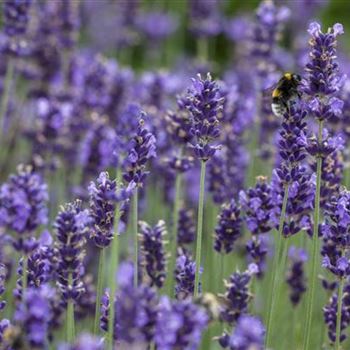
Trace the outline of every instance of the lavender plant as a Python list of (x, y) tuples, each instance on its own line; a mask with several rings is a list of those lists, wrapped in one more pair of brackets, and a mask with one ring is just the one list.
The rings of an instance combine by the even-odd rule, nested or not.
[(214, 143), (219, 136), (220, 131), (218, 126), (219, 122), (218, 118), (223, 100), (219, 97), (219, 88), (215, 81), (213, 81), (209, 73), (204, 81), (199, 74), (198, 79), (193, 79), (193, 90), (189, 92), (188, 101), (188, 109), (191, 114), (192, 125), (191, 132), (194, 137), (194, 142), (193, 147), (196, 158), (201, 161), (200, 190), (199, 196), (198, 211), (196, 258), (196, 265), (195, 288), (194, 295), (198, 296), (199, 276), (199, 270), (201, 262), (201, 247), (202, 241), (204, 193), (206, 166), (207, 161), (214, 155), (219, 146)]
[(311, 329), (313, 316), (315, 287), (317, 275), (317, 258), (319, 250), (319, 239), (318, 234), (320, 215), (320, 200), (322, 165), (322, 160), (327, 154), (331, 153), (329, 143), (324, 141), (323, 134), (324, 123), (333, 116), (339, 115), (343, 106), (343, 102), (335, 96), (340, 87), (341, 81), (338, 64), (336, 61), (336, 54), (337, 36), (344, 33), (342, 24), (336, 24), (324, 33), (321, 30), (321, 26), (316, 22), (312, 22), (309, 26), (308, 32), (311, 36), (310, 44), (311, 48), (310, 56), (310, 60), (306, 66), (306, 75), (304, 91), (310, 97), (309, 108), (310, 113), (314, 116), (318, 124), (318, 132), (317, 139), (308, 151), (316, 157), (317, 166), (316, 173), (316, 182), (315, 203), (313, 229), (313, 246), (311, 260), (312, 267), (310, 283), (310, 289), (307, 296), (307, 306), (305, 330), (304, 345), (304, 350), (309, 347)]

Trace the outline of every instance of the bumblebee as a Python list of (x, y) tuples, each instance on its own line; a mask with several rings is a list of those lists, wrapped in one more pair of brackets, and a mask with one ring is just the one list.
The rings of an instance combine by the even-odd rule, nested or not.
[(271, 107), (274, 114), (279, 117), (283, 116), (291, 103), (302, 96), (298, 90), (299, 84), (300, 86), (301, 79), (300, 75), (291, 73), (285, 73), (282, 77), (278, 82), (272, 92), (272, 102)]

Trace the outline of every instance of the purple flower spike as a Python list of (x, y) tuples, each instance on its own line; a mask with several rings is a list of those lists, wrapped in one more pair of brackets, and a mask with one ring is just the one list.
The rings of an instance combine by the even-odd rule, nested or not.
[(30, 248), (30, 243), (35, 238), (31, 236), (41, 225), (45, 225), (48, 219), (47, 215), (48, 213), (46, 205), (48, 199), (47, 186), (43, 182), (42, 178), (38, 174), (34, 173), (31, 167), (19, 166), (17, 170), (17, 174), (10, 176), (8, 181), (1, 186), (0, 191), (0, 226), (12, 231), (16, 232), (18, 236), (14, 243), (15, 248), (20, 251), (23, 251)]
[(350, 247), (350, 230), (349, 226), (350, 220), (350, 192), (346, 190), (342, 190), (338, 196), (332, 198), (331, 202), (327, 204), (326, 215), (327, 221), (325, 225), (322, 226), (323, 240), (324, 244), (321, 252), (324, 258), (322, 265), (339, 278), (347, 278), (350, 274), (350, 259), (347, 252)]
[(250, 54), (255, 62), (259, 77), (261, 78), (261, 88), (264, 89), (271, 85), (271, 80), (274, 81), (276, 77), (276, 69), (277, 64), (275, 56), (276, 52), (277, 44), (285, 22), (286, 22), (290, 14), (289, 8), (283, 7), (278, 7), (271, 1), (262, 1), (256, 12), (256, 18), (251, 37), (251, 50)]
[(239, 319), (236, 327), (229, 339), (229, 348), (232, 350), (247, 350), (251, 349), (258, 350), (263, 350), (264, 346), (265, 329), (263, 325), (260, 320), (253, 316), (243, 315)]
[(146, 222), (140, 222), (140, 228), (141, 248), (143, 254), (145, 269), (150, 280), (150, 286), (155, 286), (159, 288), (163, 286), (166, 276), (166, 254), (164, 250), (164, 237), (166, 234), (166, 227), (164, 221), (160, 220), (153, 228), (149, 226)]
[[(152, 340), (154, 336), (154, 330), (157, 314), (158, 297), (154, 289), (144, 285), (133, 287), (133, 265), (126, 262), (121, 264), (118, 273), (118, 282), (121, 290), (116, 294), (114, 328), (114, 339), (121, 341), (124, 344), (146, 344)], [(110, 297), (107, 292), (103, 298), (102, 305), (101, 327), (104, 331), (108, 331)]]
[(245, 212), (245, 218), (248, 228), (251, 232), (253, 234), (267, 233), (272, 229), (273, 225), (271, 219), (273, 204), (271, 196), (271, 186), (267, 182), (266, 178), (262, 177), (257, 178), (257, 183), (254, 188), (250, 188), (245, 192), (241, 191), (239, 195), (240, 200), (240, 204), (242, 208)]
[(5, 32), (9, 37), (13, 37), (23, 35), (26, 31), (28, 25), (29, 19), (29, 11), (32, 0), (6, 0), (3, 4), (4, 24), (4, 28)]
[(222, 24), (220, 16), (219, 8), (220, 2), (219, 0), (203, 1), (197, 0), (189, 0), (191, 20), (190, 29), (195, 35), (199, 37), (209, 37), (217, 35), (221, 32), (222, 28)]
[(229, 281), (225, 281), (226, 289), (226, 293), (222, 296), (225, 300), (224, 307), (221, 313), (220, 317), (222, 321), (231, 325), (235, 323), (241, 315), (247, 313), (248, 307), (248, 303), (251, 298), (249, 291), (249, 285), (252, 276), (257, 269), (250, 267), (248, 271), (242, 272), (236, 272), (231, 275)]
[(72, 299), (76, 300), (84, 290), (82, 279), (83, 271), (84, 273), (83, 260), (85, 254), (84, 247), (86, 240), (88, 231), (91, 221), (88, 210), (83, 210), (79, 201), (74, 202), (76, 203), (70, 203), (65, 206), (57, 216), (54, 226), (56, 230), (58, 257), (58, 269), (57, 267), (58, 279), (57, 284), (61, 291), (65, 301)]
[(306, 292), (304, 265), (308, 258), (307, 254), (305, 250), (297, 248), (293, 246), (289, 250), (289, 256), (291, 263), (286, 280), (290, 288), (290, 299), (293, 305), (294, 306), (298, 305), (301, 300), (302, 295)]
[(210, 73), (208, 73), (206, 78), (204, 81), (199, 73), (197, 79), (193, 79), (193, 88), (188, 95), (188, 103), (187, 107), (191, 114), (192, 120), (192, 124), (191, 133), (194, 137), (196, 141), (192, 141), (196, 157), (201, 160), (206, 161), (213, 157), (219, 146), (212, 143), (220, 136), (219, 123), (219, 119), (222, 108), (223, 100), (220, 95), (219, 91), (219, 87), (216, 82), (212, 80)]
[(91, 238), (97, 247), (104, 248), (109, 246), (113, 238), (113, 229), (115, 209), (116, 205), (115, 201), (116, 191), (116, 180), (110, 180), (107, 172), (102, 172), (99, 176), (96, 184), (92, 182), (89, 187), (90, 201), (90, 214), (94, 221), (91, 232)]
[(175, 288), (176, 296), (177, 300), (182, 300), (193, 296), (194, 290), (195, 276), (196, 268), (196, 264), (187, 254), (182, 254), (177, 257), (176, 263), (176, 268), (175, 272), (176, 284)]
[(227, 254), (233, 250), (233, 246), (235, 242), (239, 237), (241, 233), (242, 220), (240, 216), (240, 209), (234, 200), (230, 201), (232, 202), (222, 205), (221, 211), (219, 215), (218, 224), (215, 230), (215, 237), (214, 248), (217, 252)]
[[(336, 330), (337, 318), (338, 296), (336, 291), (331, 296), (327, 305), (323, 309), (324, 319), (326, 324), (328, 328), (328, 335), (330, 342), (334, 344), (336, 340)], [(348, 284), (344, 289), (344, 293), (342, 297), (341, 320), (341, 325), (340, 342), (343, 342), (347, 337), (345, 333), (346, 328), (350, 325), (350, 315), (349, 311), (350, 303), (349, 293), (350, 289)]]
[(209, 318), (203, 308), (194, 304), (190, 300), (178, 301), (172, 301), (167, 297), (165, 296), (160, 300), (154, 340), (157, 348), (165, 350), (178, 349), (194, 350), (198, 348), (201, 340), (202, 333), (208, 325)]
[(187, 209), (180, 209), (179, 213), (178, 228), (178, 235), (177, 233), (178, 244), (183, 247), (185, 245), (193, 243), (195, 239), (196, 233), (196, 228), (193, 210)]
[(320, 24), (313, 22), (309, 25), (309, 29), (308, 31), (311, 36), (310, 44), (312, 48), (310, 55), (310, 62), (306, 65), (307, 80), (305, 88), (305, 92), (311, 95), (319, 94), (324, 95), (330, 95), (339, 90), (340, 77), (338, 65), (335, 61), (336, 57), (337, 36), (344, 33), (342, 24), (336, 24), (325, 33), (322, 32)]
[(47, 345), (47, 338), (49, 322), (52, 316), (51, 312), (50, 301), (54, 295), (53, 289), (49, 285), (44, 285), (38, 289), (39, 288), (29, 288), (24, 295), (23, 302), (19, 304), (19, 306), (15, 313), (14, 320), (22, 326), (23, 332), (28, 343), (31, 347), (39, 349), (45, 349)]
[(148, 173), (145, 169), (146, 165), (148, 161), (156, 156), (156, 139), (154, 135), (146, 128), (144, 120), (140, 119), (137, 131), (129, 146), (129, 151), (124, 163), (124, 180), (128, 182), (134, 181), (138, 186), (142, 186)]

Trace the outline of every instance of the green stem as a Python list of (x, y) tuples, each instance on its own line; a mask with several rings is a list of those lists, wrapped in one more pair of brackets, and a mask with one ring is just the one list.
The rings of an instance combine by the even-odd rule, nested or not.
[[(67, 342), (71, 344), (74, 339), (75, 335), (75, 330), (74, 311), (74, 307), (73, 300), (71, 299), (68, 300), (67, 309), (66, 334)], [(69, 279), (68, 277), (69, 283), (70, 286), (72, 283), (72, 277), (70, 272), (69, 275)]]
[(171, 252), (168, 271), (168, 286), (167, 290), (170, 297), (173, 297), (174, 293), (174, 284), (175, 280), (174, 275), (177, 253), (177, 241), (178, 227), (179, 215), (181, 200), (181, 194), (182, 174), (177, 172), (175, 183), (175, 197), (173, 213), (173, 221), (171, 237), (170, 238)]
[(208, 61), (209, 55), (209, 43), (207, 38), (199, 38), (197, 42), (197, 56), (201, 61), (206, 62)]
[(27, 255), (25, 255), (23, 256), (22, 273), (22, 294), (23, 296), (27, 288), (27, 284), (28, 266), (28, 259)]
[(5, 117), (8, 107), (9, 98), (11, 86), (12, 81), (14, 73), (14, 62), (10, 57), (8, 60), (4, 84), (3, 94), (1, 99), (0, 114), (0, 122), (1, 134), (3, 135), (4, 131), (5, 121)]
[[(314, 216), (314, 223), (312, 241), (312, 253), (311, 268), (310, 287), (307, 296), (307, 309), (305, 330), (305, 334), (303, 348), (304, 350), (308, 350), (310, 347), (310, 340), (312, 324), (312, 317), (314, 309), (314, 305), (315, 287), (317, 280), (317, 276), (319, 245), (318, 231), (319, 227), (320, 213), (320, 199), (321, 183), (322, 163), (322, 159), (319, 155), (317, 158), (316, 183), (315, 203)], [(322, 132), (323, 122), (319, 121), (318, 139), (318, 143), (321, 144), (322, 142)]]
[(137, 187), (133, 196), (133, 209), (132, 207), (133, 213), (133, 217), (132, 228), (134, 236), (134, 286), (137, 287), (138, 283), (138, 190)]
[[(117, 287), (116, 274), (118, 269), (119, 257), (119, 240), (118, 233), (120, 218), (120, 202), (116, 206), (114, 220), (114, 229), (115, 231), (111, 247), (111, 257), (110, 261), (111, 265), (111, 272), (109, 278), (110, 300), (111, 300), (110, 307), (109, 319), (108, 328), (108, 336), (107, 334), (108, 342), (108, 350), (112, 350), (113, 348), (114, 325), (115, 315), (115, 309), (114, 300)], [(117, 187), (118, 191), (119, 184), (121, 177), (121, 172), (118, 167), (116, 175)]]
[(340, 350), (340, 346), (341, 328), (341, 316), (342, 302), (343, 292), (345, 280), (344, 278), (341, 278), (339, 283), (338, 292), (338, 298), (337, 311), (336, 330), (336, 341), (335, 348), (336, 350)]
[(103, 289), (104, 274), (105, 266), (105, 256), (106, 256), (104, 247), (100, 249), (99, 258), (98, 273), (97, 290), (96, 301), (95, 314), (94, 329), (94, 333), (96, 336), (99, 332), (100, 311), (101, 301)]
[(283, 274), (281, 267), (281, 263), (285, 254), (286, 244), (283, 237), (283, 228), (285, 220), (288, 198), (289, 187), (287, 184), (284, 189), (284, 194), (281, 213), (279, 223), (276, 251), (273, 260), (272, 276), (271, 283), (269, 291), (269, 300), (267, 312), (266, 344), (266, 348), (270, 348), (271, 343), (272, 329), (272, 323), (275, 312), (276, 302), (279, 294), (281, 274)]
[(203, 218), (204, 199), (205, 181), (206, 166), (206, 162), (202, 160), (201, 162), (200, 185), (199, 202), (198, 206), (197, 229), (196, 252), (196, 272), (195, 276), (194, 297), (198, 296), (199, 292), (199, 274), (201, 262), (201, 254), (202, 240)]

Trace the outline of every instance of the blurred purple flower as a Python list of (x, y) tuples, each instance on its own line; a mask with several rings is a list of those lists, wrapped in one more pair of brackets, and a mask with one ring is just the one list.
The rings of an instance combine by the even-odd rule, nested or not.
[(207, 327), (209, 320), (208, 316), (202, 307), (193, 304), (191, 300), (175, 301), (171, 301), (168, 297), (164, 296), (160, 300), (156, 325), (155, 330), (155, 335), (154, 340), (156, 345), (159, 349), (168, 350), (179, 348), (186, 350), (194, 350), (198, 348), (201, 340), (202, 333)]
[(164, 221), (160, 220), (154, 227), (150, 227), (146, 222), (139, 222), (140, 228), (141, 250), (143, 257), (143, 263), (147, 274), (150, 279), (150, 287), (155, 286), (159, 288), (163, 286), (166, 276), (166, 255), (164, 247), (164, 237), (167, 233), (166, 230), (166, 226)]

